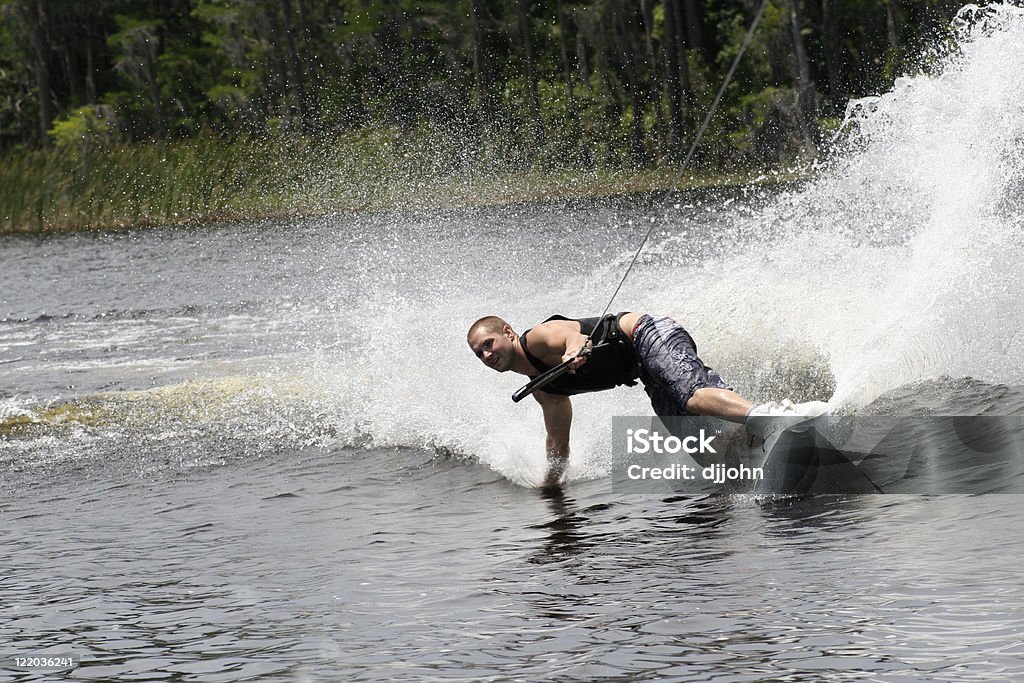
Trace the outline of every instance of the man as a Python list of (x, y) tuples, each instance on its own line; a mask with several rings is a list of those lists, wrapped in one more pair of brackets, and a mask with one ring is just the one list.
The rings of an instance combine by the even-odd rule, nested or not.
[[(626, 312), (598, 318), (571, 319), (555, 316), (519, 335), (501, 317), (489, 316), (477, 320), (469, 329), (467, 341), (471, 349), (484, 364), (500, 372), (510, 371), (532, 377), (573, 358), (569, 372), (533, 394), (542, 407), (547, 436), (546, 449), (549, 468), (543, 487), (557, 486), (567, 466), (572, 412), (571, 395), (614, 388), (620, 385), (635, 385), (637, 378), (642, 382), (657, 416), (704, 415), (719, 417), (736, 422), (744, 422), (754, 406), (725, 383), (717, 372), (699, 360), (695, 343), (683, 327), (670, 318), (635, 312)], [(584, 345), (593, 345), (589, 355), (579, 355)]]

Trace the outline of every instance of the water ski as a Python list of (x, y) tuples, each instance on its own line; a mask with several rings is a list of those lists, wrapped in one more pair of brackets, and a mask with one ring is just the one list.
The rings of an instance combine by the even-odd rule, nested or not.
[(1021, 434), (1024, 423), (1019, 416), (840, 416), (824, 414), (816, 417), (786, 418), (776, 421), (761, 449), (761, 466), (764, 474), (753, 490), (760, 494), (819, 494), (888, 493), (940, 494), (1023, 493), (1024, 489), (1024, 457), (1021, 453)]

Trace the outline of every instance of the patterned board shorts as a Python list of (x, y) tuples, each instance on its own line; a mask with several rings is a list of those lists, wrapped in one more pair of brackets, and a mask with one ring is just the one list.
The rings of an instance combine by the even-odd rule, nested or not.
[(687, 331), (676, 321), (664, 316), (653, 316), (645, 314), (638, 321), (633, 332), (633, 343), (637, 361), (641, 369), (640, 378), (658, 416), (688, 415), (684, 406), (698, 389), (708, 387), (733, 390), (732, 386), (725, 383), (717, 371), (703, 363), (697, 355), (696, 345)]

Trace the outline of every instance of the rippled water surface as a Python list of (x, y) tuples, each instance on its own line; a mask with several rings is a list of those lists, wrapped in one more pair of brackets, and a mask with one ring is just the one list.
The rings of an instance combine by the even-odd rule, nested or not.
[[(470, 321), (481, 293), (463, 290), (458, 278), (482, 277), (487, 261), (449, 271), (443, 263), (501, 245), (522, 249), (537, 276), (526, 288), (545, 306), (554, 301), (551, 283), (579, 284), (578, 275), (552, 272), (524, 243), (542, 242), (565, 222), (603, 224), (604, 250), (579, 261), (582, 280), (636, 230), (649, 206), (636, 199), (621, 204), (535, 207), (507, 212), (331, 219), (300, 225), (225, 226), (193, 231), (15, 240), (1, 246), (6, 292), (21, 288), (1, 326), (4, 418), (0, 436), (2, 591), (7, 611), (0, 625), (3, 655), (75, 655), (79, 665), (61, 672), (6, 669), (0, 677), (118, 680), (805, 680), (1008, 680), (1024, 675), (1021, 631), (1024, 593), (1019, 577), (1024, 515), (1021, 496), (859, 496), (782, 500), (616, 494), (607, 475), (610, 417), (649, 411), (638, 389), (580, 398), (572, 480), (560, 496), (523, 486), (540, 461), (540, 417), (533, 406), (512, 406), (505, 389), (519, 385), (487, 372), (464, 347), (463, 332), (438, 323), (449, 310)], [(993, 383), (940, 378), (891, 391), (868, 407), (877, 412), (1024, 413), (1024, 392)], [(773, 370), (734, 368), (743, 389), (830, 386), (821, 357), (795, 356)], [(729, 216), (717, 197), (705, 217), (680, 206), (668, 229), (709, 230)], [(365, 234), (380, 277), (363, 276), (359, 260), (331, 244)], [(711, 331), (708, 352), (728, 355), (735, 336)], [(84, 282), (52, 256), (76, 253)], [(649, 260), (639, 277), (657, 277), (666, 255)], [(493, 221), (484, 247), (473, 231)], [(457, 282), (430, 291), (442, 272)], [(528, 316), (533, 302), (508, 305)], [(418, 291), (416, 307), (401, 303)]]
[(612, 496), (603, 481), (584, 482), (555, 497), (514, 486), (484, 467), (408, 450), (308, 450), (179, 474), (115, 481), (68, 475), (17, 492), (4, 503), (3, 552), (10, 564), (0, 583), (8, 608), (0, 636), (11, 652), (74, 652), (83, 658), (73, 678), (113, 679), (238, 680), (262, 677), (297, 680), (589, 680), (609, 678), (640, 680), (1011, 680), (1023, 676), (1020, 496), (868, 496), (765, 503), (743, 498), (675, 499)]

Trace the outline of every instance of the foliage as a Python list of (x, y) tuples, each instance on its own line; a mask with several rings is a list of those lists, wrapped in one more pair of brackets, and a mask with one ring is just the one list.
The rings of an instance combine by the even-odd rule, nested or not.
[[(546, 3), (511, 0), (0, 0), (0, 156), (26, 163), (29, 176), (54, 162), (17, 151), (54, 145), (60, 163), (105, 165), (95, 152), (102, 146), (131, 167), (125, 144), (139, 144), (142, 159), (158, 144), (175, 151), (171, 158), (187, 166), (206, 158), (214, 166), (195, 177), (237, 179), (240, 175), (196, 147), (205, 144), (245, 166), (247, 158), (230, 141), (292, 140), (282, 150), (312, 144), (333, 159), (357, 139), (386, 139), (437, 155), (422, 168), (438, 168), (441, 160), (463, 169), (471, 158), (480, 170), (534, 171), (671, 168), (683, 158), (760, 4), (755, 0), (560, 0)], [(699, 171), (714, 172), (740, 165), (782, 166), (814, 155), (816, 142), (843, 112), (848, 99), (884, 90), (897, 75), (917, 69), (918, 55), (942, 36), (959, 3), (948, 0), (770, 0), (766, 13), (694, 161)], [(161, 208), (127, 203), (125, 214), (173, 219), (177, 198)], [(30, 194), (4, 169), (11, 207)], [(66, 180), (55, 196), (83, 187), (80, 180)], [(212, 187), (183, 193), (214, 198)], [(52, 210), (36, 206), (37, 220)], [(168, 180), (189, 182), (184, 173)]]
[[(471, 148), (451, 142), (451, 131), (421, 130), (406, 134), (396, 129), (367, 129), (331, 139), (270, 135), (255, 137), (206, 135), (197, 139), (65, 146), (6, 155), (0, 167), (0, 234), (83, 229), (116, 229), (149, 225), (187, 225), (243, 219), (272, 218), (363, 210), (486, 205), (573, 196), (616, 194), (672, 187), (677, 179), (673, 168), (625, 172), (613, 169), (523, 171), (513, 160), (480, 168)], [(757, 174), (735, 174), (699, 177), (686, 185), (748, 184)]]
[[(529, 146), (528, 158), (549, 159), (585, 146), (598, 149), (598, 158), (663, 160), (672, 157), (695, 127), (745, 34), (756, 8), (750, 0), (597, 0), (542, 3), (519, 0), (161, 0), (2, 0), (0, 32), (0, 146), (48, 143), (53, 120), (70, 121), (83, 106), (110, 105), (130, 140), (197, 135), (204, 130), (259, 132), (271, 126), (302, 132), (355, 130), (368, 126), (415, 128), (418, 124), (461, 119), (478, 136), (489, 137), (497, 131)], [(948, 20), (957, 4), (942, 0), (771, 0), (750, 52), (728, 93), (727, 108), (743, 108), (742, 98), (767, 89), (803, 89), (793, 54), (808, 53), (815, 115), (837, 115), (848, 99), (881, 89), (905, 69)], [(743, 117), (733, 117), (729, 126), (712, 132), (713, 146), (749, 138), (754, 131), (741, 131)], [(793, 150), (779, 149), (775, 162)]]
[(112, 140), (116, 127), (113, 109), (109, 106), (99, 105), (86, 105), (70, 112), (65, 116), (55, 121), (49, 133), (57, 147), (89, 146)]

